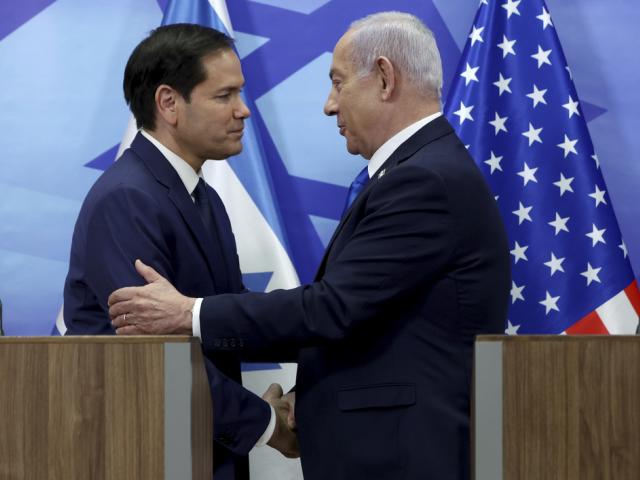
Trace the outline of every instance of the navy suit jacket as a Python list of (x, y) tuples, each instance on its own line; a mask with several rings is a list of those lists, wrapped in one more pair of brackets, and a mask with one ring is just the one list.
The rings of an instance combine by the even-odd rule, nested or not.
[(470, 396), (474, 337), (479, 334), (504, 333), (510, 283), (509, 253), (505, 231), (494, 199), (476, 165), (444, 117), (438, 117), (401, 145), (375, 174), (339, 224), (324, 256), (314, 283), (291, 290), (265, 294), (225, 295), (204, 299), (201, 312), (204, 349), (215, 350), (255, 350), (268, 345), (299, 349), (296, 414), (305, 480), (388, 479), (468, 480), (470, 467), (469, 439)]
[[(151, 265), (185, 294), (194, 297), (244, 291), (234, 239), (228, 217), (220, 199), (213, 189), (208, 188), (209, 199), (215, 218), (216, 233), (215, 238), (206, 230), (195, 205), (176, 171), (161, 153), (143, 135), (137, 134), (129, 150), (94, 183), (83, 204), (73, 234), (69, 270), (64, 289), (64, 316), (69, 334), (95, 335), (114, 334), (108, 314), (107, 300), (110, 293), (121, 287), (146, 283), (135, 270), (134, 261), (138, 258)], [(217, 479), (248, 478), (248, 468), (246, 455), (266, 428), (270, 417), (270, 409), (265, 402), (241, 386), (240, 362), (237, 352), (209, 352), (207, 366), (214, 406), (214, 459)]]

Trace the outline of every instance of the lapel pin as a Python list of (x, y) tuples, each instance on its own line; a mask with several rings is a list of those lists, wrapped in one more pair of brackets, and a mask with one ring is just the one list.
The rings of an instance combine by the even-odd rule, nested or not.
[(379, 180), (385, 173), (385, 169), (382, 169), (379, 173), (377, 177)]

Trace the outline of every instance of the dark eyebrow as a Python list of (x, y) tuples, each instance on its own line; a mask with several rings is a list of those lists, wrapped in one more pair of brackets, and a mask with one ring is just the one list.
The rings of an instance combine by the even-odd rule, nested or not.
[(335, 73), (334, 69), (332, 68), (329, 73), (329, 78), (332, 80)]

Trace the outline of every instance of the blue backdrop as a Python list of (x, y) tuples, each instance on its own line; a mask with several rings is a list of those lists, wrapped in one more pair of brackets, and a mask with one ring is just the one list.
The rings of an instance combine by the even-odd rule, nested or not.
[[(6, 333), (13, 335), (49, 335), (60, 306), (73, 225), (85, 193), (104, 168), (112, 162), (129, 117), (121, 89), (123, 67), (133, 47), (161, 21), (166, 0), (25, 0), (0, 3), (0, 149), (2, 156), (0, 174), (0, 297), (3, 301)], [(434, 30), (444, 59), (445, 96), (478, 5), (474, 0), (226, 0), (247, 82), (254, 119), (263, 141), (282, 216), (286, 246), (303, 282), (311, 279), (325, 245), (337, 223), (349, 183), (365, 162), (347, 154), (333, 118), (324, 117), (321, 109), (329, 89), (328, 72), (333, 45), (352, 20), (372, 12), (393, 9), (409, 11), (421, 17)], [(550, 0), (546, 1), (572, 72), (606, 181), (636, 275), (640, 272), (640, 227), (635, 220), (638, 201), (640, 119), (637, 114), (640, 105), (637, 27), (640, 23), (640, 4), (635, 0)], [(243, 166), (230, 161), (241, 180)]]

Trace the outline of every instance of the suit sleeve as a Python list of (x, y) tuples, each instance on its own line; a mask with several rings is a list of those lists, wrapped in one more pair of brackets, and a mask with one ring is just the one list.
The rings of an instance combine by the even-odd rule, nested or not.
[(204, 357), (206, 371), (209, 383), (212, 399), (214, 415), (214, 440), (219, 444), (238, 455), (247, 455), (267, 428), (271, 415), (270, 405), (259, 397), (222, 373), (209, 358)]
[[(119, 188), (106, 193), (92, 207), (81, 213), (75, 228), (69, 277), (70, 285), (65, 294), (73, 295), (77, 290), (86, 296), (90, 291), (103, 312), (77, 313), (81, 318), (68, 318), (65, 310), (65, 318), (70, 334), (98, 334), (113, 333), (107, 313), (108, 309), (107, 302), (108, 296), (115, 290), (125, 286), (144, 285), (144, 280), (135, 270), (134, 261), (138, 258), (153, 266), (165, 277), (172, 278), (174, 273), (170, 261), (170, 255), (163, 226), (167, 224), (157, 203), (150, 195), (136, 188), (120, 185)], [(83, 282), (89, 288), (74, 289), (74, 282)], [(78, 299), (78, 304), (84, 304), (83, 299)]]
[(449, 209), (446, 185), (439, 176), (423, 168), (405, 165), (390, 171), (373, 186), (366, 201), (364, 213), (352, 235), (346, 242), (342, 238), (338, 253), (333, 254), (321, 281), (290, 290), (281, 290), (263, 294), (221, 295), (204, 299), (201, 310), (203, 342), (206, 348), (221, 350), (238, 348), (250, 351), (268, 347), (291, 348), (313, 346), (342, 339), (367, 322), (393, 312), (394, 306), (400, 308), (405, 300), (424, 293), (425, 285), (442, 274), (455, 249), (455, 235), (452, 215)]

